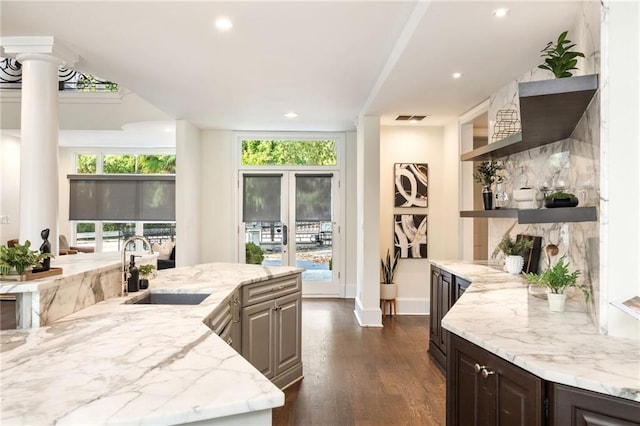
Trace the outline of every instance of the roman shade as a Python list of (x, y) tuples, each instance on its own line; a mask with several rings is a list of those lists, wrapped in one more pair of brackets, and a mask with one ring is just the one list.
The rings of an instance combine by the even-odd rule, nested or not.
[(99, 220), (122, 221), (175, 221), (175, 175), (68, 175), (70, 186), (69, 220)]
[(331, 221), (332, 206), (331, 185), (332, 174), (296, 174), (296, 193), (295, 197), (296, 207), (296, 221), (304, 222)]
[(281, 219), (281, 186), (282, 174), (243, 174), (243, 222), (279, 222)]

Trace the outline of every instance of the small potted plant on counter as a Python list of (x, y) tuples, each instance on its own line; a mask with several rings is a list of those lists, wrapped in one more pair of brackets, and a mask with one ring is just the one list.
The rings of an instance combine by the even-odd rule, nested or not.
[(138, 270), (140, 275), (139, 286), (140, 289), (147, 289), (149, 286), (149, 278), (153, 272), (157, 268), (151, 264), (144, 264), (139, 266)]
[(11, 247), (4, 246), (0, 246), (0, 275), (11, 275), (9, 274), (21, 275), (40, 263), (44, 259), (52, 257), (51, 253), (41, 253), (35, 250), (31, 250), (31, 243), (28, 239), (23, 245), (18, 243), (17, 243)]
[(505, 254), (505, 265), (507, 272), (514, 274), (520, 274), (524, 265), (524, 257), (533, 247), (533, 240), (527, 239), (522, 239), (514, 242), (511, 238), (508, 232), (503, 237), (503, 238), (496, 248), (492, 256), (495, 257), (500, 250)]
[(545, 272), (539, 275), (530, 273), (524, 274), (525, 278), (531, 283), (536, 286), (541, 286), (546, 288), (548, 301), (550, 310), (556, 312), (563, 312), (566, 299), (565, 291), (571, 287), (579, 288), (583, 293), (587, 302), (589, 301), (591, 291), (589, 286), (585, 284), (577, 284), (578, 277), (582, 272), (577, 270), (569, 274), (568, 263), (565, 263), (563, 255), (553, 267), (549, 266)]
[(483, 191), (482, 189), (484, 210), (493, 210), (493, 193), (491, 187), (494, 181), (500, 179), (499, 172), (505, 168), (501, 163), (492, 160), (481, 162), (475, 169), (473, 176), (476, 181), (477, 182), (483, 185)]
[(572, 193), (562, 192), (564, 191), (559, 191), (550, 194), (546, 196), (544, 201), (545, 207), (549, 208), (564, 207), (576, 207), (579, 202), (578, 198)]
[(380, 286), (380, 298), (383, 300), (391, 300), (396, 298), (397, 294), (397, 284), (393, 281), (396, 268), (400, 253), (398, 250), (395, 253), (392, 260), (389, 249), (387, 251), (386, 258), (381, 258), (382, 280)]

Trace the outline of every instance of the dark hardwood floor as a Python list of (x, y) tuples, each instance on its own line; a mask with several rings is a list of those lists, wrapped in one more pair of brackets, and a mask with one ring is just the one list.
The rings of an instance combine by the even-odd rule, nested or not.
[(445, 378), (439, 369), (430, 359), (427, 351), (429, 316), (409, 316), (387, 317), (383, 319), (384, 328), (363, 328), (358, 325), (354, 315), (354, 301), (350, 299), (304, 299), (302, 307), (304, 380), (285, 390), (286, 399), (285, 406), (273, 410), (273, 424), (277, 426), (284, 425), (317, 425), (321, 426), (346, 425), (445, 425)]

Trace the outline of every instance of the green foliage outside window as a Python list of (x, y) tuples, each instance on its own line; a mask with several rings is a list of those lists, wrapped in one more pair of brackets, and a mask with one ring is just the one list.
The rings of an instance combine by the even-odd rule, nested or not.
[(79, 154), (77, 157), (77, 173), (82, 174), (95, 174), (96, 172), (97, 156), (94, 154)]
[(176, 174), (176, 155), (139, 155), (137, 158), (138, 173), (143, 174)]
[(135, 155), (109, 154), (104, 156), (103, 163), (103, 174), (134, 174), (136, 171), (136, 160)]
[(335, 142), (331, 140), (303, 141), (275, 140), (246, 140), (242, 142), (242, 165), (295, 165), (324, 166), (337, 165), (335, 147)]

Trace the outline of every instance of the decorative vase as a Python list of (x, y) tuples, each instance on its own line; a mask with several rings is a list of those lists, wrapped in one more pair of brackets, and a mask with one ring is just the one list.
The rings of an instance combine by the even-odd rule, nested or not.
[(517, 255), (510, 255), (506, 256), (505, 263), (506, 269), (508, 273), (515, 274), (520, 274), (524, 265), (524, 257)]
[(492, 210), (493, 208), (493, 193), (490, 186), (483, 186), (482, 192), (484, 208), (486, 210)]
[(547, 298), (550, 310), (554, 312), (563, 312), (565, 306), (566, 296), (564, 293), (560, 294), (548, 292), (547, 294)]
[(149, 286), (149, 280), (145, 278), (143, 278), (139, 280), (139, 289), (147, 289)]
[(380, 299), (385, 300), (391, 300), (396, 298), (397, 294), (397, 284), (394, 283), (390, 284), (381, 283), (380, 286)]

